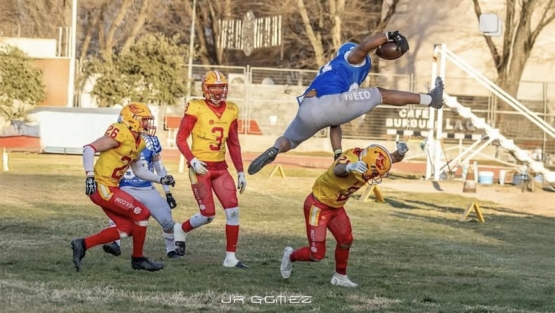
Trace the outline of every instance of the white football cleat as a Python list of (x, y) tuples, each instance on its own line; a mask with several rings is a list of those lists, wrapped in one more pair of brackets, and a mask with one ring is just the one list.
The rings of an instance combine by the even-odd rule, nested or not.
[(332, 285), (341, 286), (345, 287), (354, 288), (358, 287), (358, 284), (355, 283), (350, 280), (347, 275), (343, 275), (336, 273), (334, 273), (333, 278), (332, 276), (331, 283)]
[(290, 259), (290, 256), (294, 250), (290, 247), (289, 246), (284, 249), (284, 251), (280, 268), (281, 274), (284, 279), (288, 279), (291, 275), (293, 264)]

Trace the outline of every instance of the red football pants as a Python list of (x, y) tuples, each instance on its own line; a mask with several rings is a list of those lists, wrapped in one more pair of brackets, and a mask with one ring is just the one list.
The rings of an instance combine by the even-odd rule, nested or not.
[(149, 210), (140, 202), (127, 193), (123, 191), (118, 187), (109, 187), (98, 183), (98, 191), (90, 196), (91, 201), (100, 206), (108, 217), (115, 223), (116, 227), (110, 227), (95, 235), (85, 238), (85, 244), (87, 249), (97, 245), (111, 242), (121, 238), (123, 234), (133, 237), (133, 257), (143, 257), (143, 249), (148, 221), (150, 214)]
[(344, 208), (332, 208), (324, 204), (319, 202), (310, 194), (306, 199), (304, 205), (304, 211), (307, 235), (309, 246), (294, 251), (291, 255), (291, 261), (319, 261), (325, 256), (326, 250), (326, 236), (328, 228), (337, 242), (335, 251), (336, 269), (337, 273), (345, 275), (349, 256), (349, 249), (353, 240), (351, 222)]

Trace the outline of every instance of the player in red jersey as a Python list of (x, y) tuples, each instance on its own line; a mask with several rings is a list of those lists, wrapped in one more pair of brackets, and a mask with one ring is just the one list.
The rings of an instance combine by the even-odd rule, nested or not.
[(317, 178), (312, 188), (312, 192), (306, 199), (304, 203), (304, 211), (307, 235), (309, 246), (304, 247), (294, 250), (290, 247), (285, 248), (280, 269), (283, 278), (289, 278), (291, 274), (293, 263), (297, 261), (312, 262), (320, 261), (326, 254), (326, 233), (328, 228), (337, 242), (335, 250), (336, 269), (330, 284), (347, 287), (358, 287), (347, 277), (347, 265), (349, 254), (349, 250), (353, 240), (352, 231), (350, 220), (345, 210), (344, 206), (353, 193), (366, 184), (372, 185), (381, 183), (382, 177), (387, 177), (393, 163), (400, 162), (409, 148), (405, 142), (398, 142), (396, 151), (390, 154), (385, 147), (374, 144), (364, 149), (358, 148), (347, 150), (329, 167), (327, 171)]
[[(95, 246), (110, 243), (121, 238), (132, 236), (133, 240), (133, 248), (131, 262), (132, 268), (136, 270), (158, 271), (164, 267), (163, 263), (151, 261), (143, 255), (143, 249), (150, 212), (143, 204), (119, 188), (119, 183), (126, 171), (130, 166), (136, 176), (148, 181), (175, 186), (174, 178), (170, 175), (161, 177), (151, 172), (140, 163), (140, 153), (145, 147), (145, 142), (141, 135), (145, 133), (153, 135), (156, 129), (154, 125), (154, 117), (146, 104), (133, 102), (123, 107), (120, 113), (120, 122), (110, 125), (104, 135), (83, 148), (83, 165), (87, 176), (86, 181), (86, 195), (96, 204), (101, 207), (107, 216), (115, 223), (116, 227), (109, 227), (96, 234), (80, 239), (74, 239), (71, 243), (73, 251), (73, 262), (77, 271), (81, 271), (81, 263), (86, 251)], [(94, 157), (96, 152), (100, 153), (98, 159), (95, 164)]]
[[(183, 223), (175, 223), (174, 231), (176, 251), (181, 254), (185, 252), (185, 244), (186, 234), (194, 229), (211, 222), (215, 216), (215, 207), (213, 191), (223, 207), (226, 215), (226, 256), (223, 263), (223, 267), (231, 267), (248, 268), (245, 264), (239, 261), (235, 255), (239, 232), (239, 211), (237, 193), (225, 159), (226, 145), (238, 175), (237, 188), (242, 194), (246, 187), (246, 183), (243, 167), (237, 120), (239, 111), (237, 105), (226, 100), (228, 88), (227, 78), (220, 71), (208, 71), (202, 79), (202, 88), (204, 99), (196, 99), (188, 102), (185, 114), (181, 122), (176, 139), (176, 143), (180, 151), (188, 161), (189, 167), (189, 174), (192, 190), (199, 207), (199, 212)], [(190, 148), (187, 139), (192, 136), (192, 144)]]

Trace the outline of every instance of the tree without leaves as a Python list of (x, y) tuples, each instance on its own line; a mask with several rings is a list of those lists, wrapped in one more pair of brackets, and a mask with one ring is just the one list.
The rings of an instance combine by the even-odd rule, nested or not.
[[(491, 54), (498, 76), (496, 82), (501, 88), (513, 96), (516, 96), (523, 72), (537, 38), (545, 26), (552, 22), (555, 18), (555, 0), (506, 0), (506, 11), (503, 28), (504, 27), (501, 46), (499, 47), (495, 44), (492, 37), (483, 35)], [(472, 0), (474, 5), (476, 16), (479, 18), (482, 13), (482, 9), (479, 0)]]
[(57, 38), (58, 31), (59, 27), (66, 27), (70, 25), (70, 19), (71, 5), (68, 0), (44, 0), (40, 1), (34, 0), (2, 0), (0, 3), (0, 33), (6, 35), (4, 36), (50, 38)]
[(285, 63), (290, 67), (317, 69), (331, 59), (341, 44), (347, 41), (361, 41), (367, 36), (374, 33), (383, 32), (396, 10), (399, 0), (388, 1), (380, 0), (365, 1), (325, 0), (288, 0), (279, 6), (275, 7), (271, 10), (272, 14), (282, 14), (284, 23)]

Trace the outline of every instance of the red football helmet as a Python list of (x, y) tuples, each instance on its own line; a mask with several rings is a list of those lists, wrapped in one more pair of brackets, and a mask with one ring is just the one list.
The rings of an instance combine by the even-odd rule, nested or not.
[(228, 87), (228, 82), (225, 76), (220, 71), (214, 70), (215, 71), (210, 71), (205, 74), (202, 79), (202, 86), (201, 84), (203, 94), (206, 101), (215, 105), (219, 105), (221, 101), (225, 101), (227, 97)]

